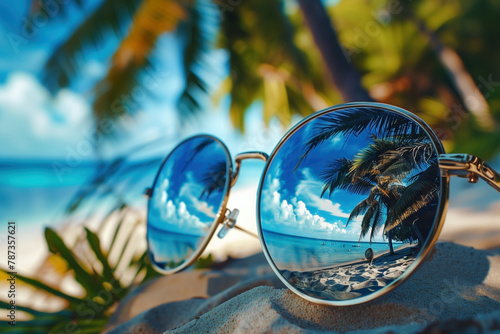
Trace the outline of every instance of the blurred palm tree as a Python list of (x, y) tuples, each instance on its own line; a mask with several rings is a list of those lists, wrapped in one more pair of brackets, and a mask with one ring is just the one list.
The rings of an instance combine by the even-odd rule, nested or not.
[(500, 55), (500, 43), (493, 41), (494, 30), (490, 30), (500, 13), (500, 6), (496, 1), (484, 0), (473, 3), (461, 0), (421, 1), (416, 2), (375, 0), (375, 1), (354, 0), (341, 2), (329, 8), (330, 15), (334, 18), (341, 43), (352, 61), (362, 74), (362, 82), (376, 100), (403, 107), (416, 113), (432, 126), (448, 150), (467, 151), (490, 157), (500, 151), (494, 143), (500, 139), (500, 131), (498, 131), (500, 95), (499, 84), (493, 81), (500, 76), (497, 59)]
[[(91, 43), (97, 48), (105, 44), (108, 32), (112, 31), (118, 37), (123, 39), (112, 57), (108, 73), (95, 87), (93, 109), (97, 120), (105, 118), (113, 119), (124, 114), (133, 113), (138, 106), (123, 98), (139, 85), (144, 70), (153, 66), (151, 59), (155, 45), (162, 34), (175, 33), (181, 44), (185, 45), (183, 51), (185, 86), (178, 103), (178, 110), (181, 115), (190, 115), (201, 109), (204, 99), (211, 94), (210, 84), (204, 76), (200, 75), (200, 67), (206, 66), (204, 59), (211, 51), (213, 36), (209, 29), (219, 31), (218, 45), (227, 50), (229, 57), (229, 77), (223, 82), (217, 95), (231, 93), (231, 117), (235, 125), (243, 129), (243, 113), (254, 101), (263, 100), (264, 121), (277, 116), (284, 124), (289, 122), (291, 112), (305, 115), (342, 100), (331, 82), (325, 79), (319, 54), (307, 51), (313, 46), (307, 37), (298, 17), (285, 8), (285, 1), (247, 1), (227, 10), (228, 6), (220, 7), (221, 17), (217, 19), (218, 9), (208, 1), (180, 0), (103, 0), (96, 10), (57, 48), (46, 63), (44, 81), (53, 90), (69, 85), (71, 81), (81, 71), (79, 59)], [(344, 56), (324, 7), (318, 0), (299, 3), (326, 63), (344, 100), (369, 99), (365, 89), (361, 86), (359, 74)], [(311, 20), (311, 7), (314, 12), (322, 14), (322, 20)], [(125, 37), (125, 32), (131, 18), (132, 21)], [(327, 40), (329, 49), (324, 47)]]
[[(103, 46), (110, 31), (122, 39), (111, 60), (107, 75), (96, 86), (94, 104), (96, 119), (113, 119), (124, 114), (132, 114), (140, 105), (123, 98), (141, 83), (145, 70), (153, 66), (153, 51), (159, 37), (166, 33), (175, 34), (182, 48), (185, 85), (178, 102), (179, 115), (191, 115), (205, 107), (207, 97), (231, 95), (230, 113), (233, 123), (243, 130), (244, 113), (254, 101), (263, 101), (264, 120), (277, 117), (284, 123), (289, 122), (292, 112), (304, 115), (342, 101), (376, 100), (402, 106), (417, 113), (435, 129), (449, 149), (469, 150), (473, 153), (490, 157), (500, 149), (492, 144), (500, 140), (500, 131), (494, 131), (499, 118), (500, 92), (496, 79), (498, 68), (496, 61), (500, 55), (500, 46), (492, 34), (500, 7), (494, 0), (482, 0), (472, 4), (464, 0), (421, 1), (417, 3), (357, 0), (340, 2), (326, 7), (318, 0), (298, 0), (298, 6), (279, 0), (266, 1), (260, 0), (234, 2), (230, 4), (205, 0), (103, 0), (93, 13), (53, 53), (45, 67), (45, 82), (54, 90), (68, 85), (81, 70), (79, 60), (91, 44)], [(215, 92), (206, 75), (201, 75), (214, 44), (214, 35), (219, 36), (217, 45), (228, 52), (229, 75)], [(472, 136), (480, 139), (484, 145), (478, 145), (476, 140), (469, 140)], [(465, 139), (454, 134), (465, 134)]]

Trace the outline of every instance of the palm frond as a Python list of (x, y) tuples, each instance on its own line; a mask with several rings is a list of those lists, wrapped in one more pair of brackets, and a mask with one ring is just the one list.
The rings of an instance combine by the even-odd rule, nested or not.
[(377, 205), (375, 211), (373, 215), (372, 222), (370, 237), (370, 243), (371, 243), (374, 237), (383, 225), (383, 209), (381, 205)]
[(373, 222), (373, 220), (375, 217), (376, 212), (379, 205), (378, 201), (374, 200), (371, 204), (370, 206), (367, 210), (363, 218), (361, 225), (361, 229), (360, 236), (359, 240), (361, 240), (369, 231), (372, 226)]
[(373, 202), (373, 198), (367, 198), (356, 205), (357, 206), (352, 210), (346, 223), (346, 227), (349, 225), (350, 221), (351, 221), (360, 215), (362, 215), (366, 213), (366, 212), (372, 204)]
[[(327, 164), (323, 169), (320, 174), (320, 180), (324, 182), (323, 190), (321, 194), (321, 198), (328, 189), (330, 197), (333, 191), (333, 190), (342, 185), (351, 182), (349, 175), (349, 171), (353, 162), (345, 158), (339, 158), (334, 161)], [(295, 168), (299, 167), (297, 165)]]
[(383, 138), (381, 139), (376, 138), (369, 145), (359, 151), (352, 160), (352, 165), (350, 171), (352, 173), (357, 177), (374, 176), (381, 174), (384, 171), (379, 168), (380, 162), (384, 157), (389, 152), (399, 149), (401, 146), (407, 144), (403, 141)]
[(309, 72), (305, 71), (308, 67), (308, 59), (304, 51), (296, 45), (294, 38), (297, 29), (291, 22), (284, 9), (282, 1), (272, 1), (256, 0), (244, 4), (236, 10), (224, 13), (224, 19), (221, 24), (220, 45), (227, 50), (229, 55), (230, 71), (229, 76), (230, 80), (229, 91), (231, 98), (230, 113), (233, 124), (243, 130), (243, 115), (250, 105), (257, 100), (263, 100), (266, 121), (275, 116), (284, 124), (289, 123), (291, 111), (303, 114), (312, 108), (306, 96), (312, 96), (302, 92), (303, 86), (315, 89)]
[[(399, 115), (386, 113), (376, 108), (348, 108), (350, 109), (335, 111), (337, 112), (323, 115), (314, 128), (315, 135), (306, 143), (303, 154), (297, 166), (300, 164), (310, 151), (325, 141), (338, 135), (342, 135), (346, 142), (350, 136), (358, 136), (365, 131), (369, 131), (379, 138), (393, 137), (394, 138), (408, 136), (409, 133), (413, 136), (421, 136), (422, 130), (418, 124), (412, 120)], [(357, 116), (353, 117), (354, 113)]]
[(405, 176), (412, 172), (415, 169), (423, 169), (435, 162), (437, 155), (435, 152), (433, 144), (428, 142), (414, 142), (414, 143), (402, 145), (392, 150), (388, 150), (385, 154), (383, 154), (376, 168), (385, 174), (389, 174), (399, 176)]
[(208, 51), (211, 44), (210, 35), (207, 28), (202, 26), (208, 20), (204, 20), (203, 14), (211, 13), (210, 9), (206, 10), (207, 5), (201, 1), (195, 1), (194, 5), (187, 7), (189, 20), (179, 26), (179, 33), (186, 42), (186, 46), (184, 50), (183, 67), (186, 84), (178, 102), (178, 106), (181, 116), (190, 116), (202, 109), (203, 99), (207, 99), (209, 94), (209, 88), (207, 83), (198, 73), (199, 67), (203, 65), (203, 55)]
[(327, 164), (320, 173), (320, 178), (324, 183), (321, 198), (329, 190), (329, 197), (335, 189), (341, 189), (349, 191), (356, 194), (368, 194), (373, 186), (373, 181), (368, 178), (362, 177), (354, 177), (353, 173), (349, 173), (352, 166), (352, 161), (345, 158), (340, 158)]
[(250, 33), (243, 23), (242, 13), (239, 9), (234, 11), (226, 12), (221, 25), (221, 31), (219, 39), (220, 46), (227, 49), (229, 58), (230, 69), (228, 91), (231, 97), (230, 110), (230, 115), (232, 123), (242, 131), (245, 124), (243, 116), (246, 110), (257, 97), (259, 93), (262, 83), (256, 71), (252, 70), (256, 68), (256, 63), (259, 58), (255, 49), (249, 47)]
[(222, 161), (211, 165), (206, 168), (206, 171), (203, 175), (201, 181), (204, 187), (200, 196), (200, 200), (204, 196), (208, 198), (214, 193), (218, 192), (222, 192), (226, 183), (227, 173), (226, 174), (227, 166), (226, 161)]
[(439, 179), (439, 169), (436, 163), (424, 171), (412, 177), (412, 183), (405, 189), (396, 203), (391, 208), (388, 214), (387, 221), (384, 231), (386, 233), (415, 213), (429, 204), (433, 200), (437, 198), (440, 186)]
[(55, 49), (45, 64), (43, 71), (42, 80), (47, 87), (54, 92), (57, 88), (67, 86), (75, 75), (80, 73), (80, 65), (79, 61), (86, 47), (90, 45), (98, 47), (106, 42), (106, 36), (109, 32), (113, 32), (117, 37), (123, 37), (133, 15), (141, 2), (141, 0), (103, 0), (101, 4), (96, 8), (70, 36), (70, 37)]
[[(172, 0), (146, 0), (141, 4), (134, 17), (131, 29), (112, 57), (112, 63), (105, 78), (96, 85), (96, 97), (93, 105), (94, 113), (99, 120), (108, 118), (112, 119), (122, 115), (135, 112), (140, 106), (128, 94), (136, 87), (140, 87), (140, 76), (144, 69), (152, 68), (148, 57), (162, 33), (171, 32), (176, 29), (180, 21), (185, 20), (187, 16), (185, 8), (177, 2)], [(97, 130), (108, 134), (111, 131), (105, 131), (99, 121)]]

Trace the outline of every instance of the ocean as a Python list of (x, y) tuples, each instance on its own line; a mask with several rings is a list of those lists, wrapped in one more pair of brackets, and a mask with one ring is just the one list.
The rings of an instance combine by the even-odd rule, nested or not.
[[(146, 201), (142, 194), (145, 188), (150, 186), (161, 161), (161, 157), (142, 161), (128, 161), (124, 160), (107, 162), (84, 162), (70, 168), (65, 161), (0, 160), (0, 220), (5, 221), (16, 221), (19, 226), (38, 228), (44, 226), (57, 226), (66, 222), (70, 218), (83, 219), (101, 211), (105, 211), (118, 202), (122, 202), (132, 206), (146, 206)], [(70, 207), (77, 205), (77, 209), (70, 214)]]
[[(334, 265), (342, 263), (365, 260), (365, 252), (368, 248), (372, 248), (375, 256), (385, 252), (389, 251), (389, 243), (375, 243), (352, 241), (309, 238), (282, 234), (264, 230), (263, 233), (267, 248), (274, 262), (279, 269), (306, 271), (328, 268)], [(394, 249), (407, 244), (393, 243)]]

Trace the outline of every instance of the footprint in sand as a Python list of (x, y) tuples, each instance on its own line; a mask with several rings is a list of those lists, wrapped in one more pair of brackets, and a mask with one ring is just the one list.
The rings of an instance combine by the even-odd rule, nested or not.
[(395, 279), (399, 277), (403, 272), (398, 270), (399, 271), (387, 271), (383, 273), (384, 278), (388, 278)]

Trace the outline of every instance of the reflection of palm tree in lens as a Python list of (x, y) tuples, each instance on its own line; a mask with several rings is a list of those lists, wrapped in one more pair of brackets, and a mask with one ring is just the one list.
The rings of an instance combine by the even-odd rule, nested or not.
[(310, 151), (325, 141), (330, 139), (338, 135), (343, 135), (345, 142), (351, 136), (357, 137), (362, 133), (368, 129), (382, 137), (392, 137), (396, 138), (410, 134), (415, 142), (428, 139), (427, 135), (421, 131), (420, 127), (416, 122), (398, 115), (386, 113), (377, 108), (352, 108), (345, 110), (341, 110), (321, 116), (314, 128), (313, 135), (306, 144), (305, 151), (296, 167), (297, 168)]
[(203, 175), (201, 179), (202, 184), (204, 184), (204, 187), (200, 196), (200, 200), (204, 195), (208, 199), (212, 194), (218, 192), (222, 192), (224, 188), (226, 183), (227, 165), (226, 161), (220, 161), (215, 163), (208, 167), (206, 171)]
[[(357, 153), (352, 160), (342, 159), (335, 164), (328, 166), (323, 170), (322, 178), (325, 183), (322, 196), (328, 189), (330, 194), (335, 189), (343, 189), (358, 194), (368, 194), (367, 198), (360, 202), (351, 212), (347, 223), (359, 216), (364, 214), (361, 225), (360, 239), (367, 235), (371, 228), (370, 242), (381, 227), (384, 226), (384, 233), (388, 236), (391, 253), (393, 253), (392, 240), (396, 239), (401, 241), (409, 239), (413, 234), (408, 234), (408, 228), (415, 229), (418, 225), (410, 225), (412, 216), (418, 211), (426, 207), (432, 200), (436, 198), (439, 184), (436, 159), (431, 159), (432, 147), (430, 143), (411, 143), (406, 139), (374, 139), (372, 143)], [(421, 232), (417, 230), (414, 234), (421, 244), (424, 242)]]
[(210, 145), (216, 142), (211, 138), (204, 138), (206, 139), (201, 139), (200, 143), (196, 145), (185, 159), (185, 163), (182, 169), (180, 170), (184, 171), (187, 167), (198, 154)]
[[(433, 155), (433, 147), (427, 136), (415, 122), (397, 115), (392, 115), (369, 109), (355, 112), (355, 117), (350, 113), (330, 114), (316, 129), (318, 134), (308, 141), (302, 161), (309, 152), (324, 141), (341, 133), (345, 139), (352, 135), (357, 136), (368, 128), (383, 138), (373, 137), (371, 143), (356, 154), (353, 159), (340, 158), (326, 165), (321, 174), (321, 178), (325, 183), (321, 197), (328, 191), (330, 196), (335, 189), (343, 189), (355, 194), (369, 196), (359, 203), (351, 212), (346, 225), (360, 215), (364, 215), (361, 224), (360, 240), (370, 232), (370, 243), (380, 227), (384, 226), (384, 233), (388, 236), (391, 253), (393, 253), (392, 239), (403, 241), (416, 238), (421, 246), (425, 240), (419, 227), (423, 223), (414, 217), (416, 213), (428, 216), (433, 212), (434, 201), (437, 197), (439, 186), (437, 158)], [(423, 221), (424, 229), (428, 231), (431, 227)]]

